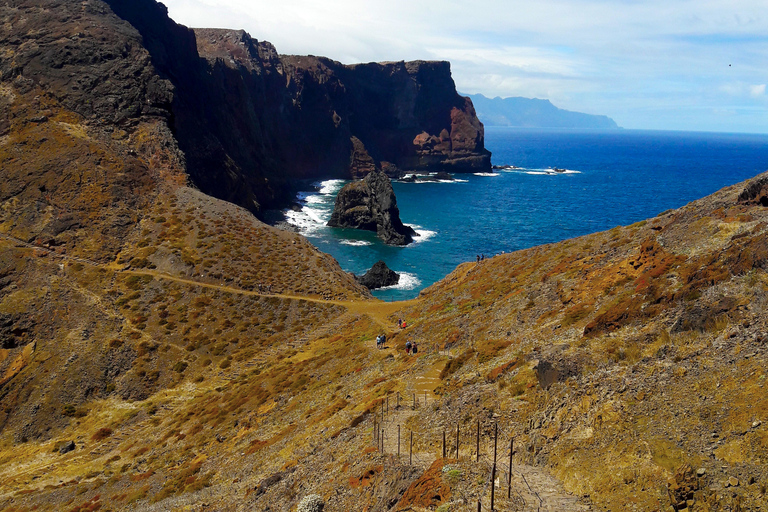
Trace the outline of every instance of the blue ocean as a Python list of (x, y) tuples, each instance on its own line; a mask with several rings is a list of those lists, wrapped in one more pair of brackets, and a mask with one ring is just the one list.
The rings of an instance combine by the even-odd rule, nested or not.
[(517, 167), (484, 174), (457, 174), (451, 182), (392, 182), (402, 219), (421, 235), (414, 244), (404, 247), (389, 247), (378, 240), (373, 233), (326, 227), (338, 191), (346, 182), (339, 180), (325, 181), (300, 194), (301, 212), (288, 211), (289, 220), (319, 249), (336, 257), (343, 269), (360, 275), (380, 259), (402, 276), (399, 285), (373, 292), (378, 298), (389, 301), (415, 298), (422, 289), (443, 278), (462, 262), (475, 260), (477, 255), (492, 256), (634, 223), (680, 206), (768, 170), (768, 135), (622, 130), (606, 132), (540, 131), (487, 127), (486, 146), (493, 154), (493, 165)]

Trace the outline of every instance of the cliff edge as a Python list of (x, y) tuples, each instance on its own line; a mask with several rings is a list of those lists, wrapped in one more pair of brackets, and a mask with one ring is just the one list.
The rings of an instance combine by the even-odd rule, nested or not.
[(151, 0), (106, 0), (114, 13), (138, 29), (157, 75), (172, 86), (170, 125), (186, 158), (186, 168), (192, 180), (203, 192), (242, 205), (259, 216), (265, 209), (282, 208), (293, 200), (296, 180), (332, 177), (361, 178), (372, 170), (384, 168), (393, 176), (406, 171), (476, 172), (490, 169), (490, 154), (484, 147), (484, 130), (469, 100), (457, 94), (448, 62), (404, 62), (345, 65), (326, 58), (310, 56), (281, 56), (270, 43), (256, 40), (242, 30), (212, 29), (188, 29), (171, 21), (163, 5)]

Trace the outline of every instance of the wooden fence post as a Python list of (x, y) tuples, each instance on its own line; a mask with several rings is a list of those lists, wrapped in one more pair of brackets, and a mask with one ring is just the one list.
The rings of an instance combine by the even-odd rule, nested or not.
[(478, 418), (477, 423), (477, 427), (476, 448), (476, 452), (477, 450), (476, 457), (476, 461), (479, 462), (480, 456), (480, 421)]
[(442, 453), (442, 458), (446, 458), (446, 434), (445, 430), (443, 430), (443, 434)]
[(456, 458), (458, 461), (459, 457), (459, 441), (460, 433), (459, 428), (459, 424), (457, 421), (456, 441)]
[(412, 459), (413, 439), (413, 432), (411, 429), (410, 434), (410, 448), (409, 465), (412, 465)]
[(510, 447), (509, 466), (508, 489), (508, 499), (512, 498), (511, 497), (511, 486), (512, 474), (513, 452), (513, 446), (514, 440), (513, 437), (510, 441)]
[(384, 438), (385, 432), (383, 428), (381, 430), (381, 450), (382, 454), (385, 453), (384, 440)]
[(398, 460), (399, 462), (400, 454), (400, 430), (401, 428), (399, 424), (398, 427), (398, 437), (397, 452)]
[(494, 446), (494, 451), (493, 464), (495, 467), (497, 460), (497, 450), (498, 430), (498, 423), (495, 424)]
[(495, 487), (496, 465), (495, 462), (492, 468), (491, 485), (491, 501), (490, 508), (491, 512), (494, 512), (495, 488)]
[(417, 408), (416, 407), (416, 398), (415, 391), (412, 396), (413, 400), (413, 409)]

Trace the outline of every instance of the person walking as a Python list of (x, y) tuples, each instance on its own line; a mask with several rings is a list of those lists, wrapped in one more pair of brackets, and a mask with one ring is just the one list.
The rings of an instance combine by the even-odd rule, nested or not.
[(407, 341), (405, 346), (406, 350), (406, 354), (409, 355), (410, 355), (410, 353), (412, 345), (410, 340), (408, 341)]

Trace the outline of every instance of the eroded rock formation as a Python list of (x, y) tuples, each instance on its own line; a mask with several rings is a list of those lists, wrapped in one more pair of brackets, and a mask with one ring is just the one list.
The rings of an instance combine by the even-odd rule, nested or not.
[(412, 242), (412, 237), (417, 235), (413, 229), (403, 224), (400, 218), (395, 196), (389, 178), (382, 172), (376, 171), (370, 173), (362, 180), (352, 182), (348, 184), (339, 191), (333, 213), (327, 225), (334, 227), (356, 228), (375, 232), (385, 243), (393, 245), (405, 245)]
[(140, 63), (148, 74), (166, 80), (146, 83), (151, 106), (157, 104), (161, 114), (166, 115), (170, 104), (170, 120), (180, 148), (184, 151), (189, 175), (203, 192), (240, 204), (258, 215), (266, 209), (284, 207), (294, 198), (294, 180), (326, 177), (359, 178), (376, 169), (389, 169), (391, 173), (417, 171), (475, 172), (490, 169), (490, 153), (484, 149), (484, 130), (469, 99), (457, 95), (448, 62), (400, 62), (347, 65), (322, 57), (280, 56), (272, 44), (254, 39), (242, 30), (208, 29), (187, 29), (168, 18), (165, 8), (153, 0), (106, 0), (114, 12), (137, 29), (152, 60)]
[(400, 277), (397, 273), (389, 268), (383, 260), (378, 260), (363, 276), (355, 276), (358, 282), (370, 290), (398, 284)]

